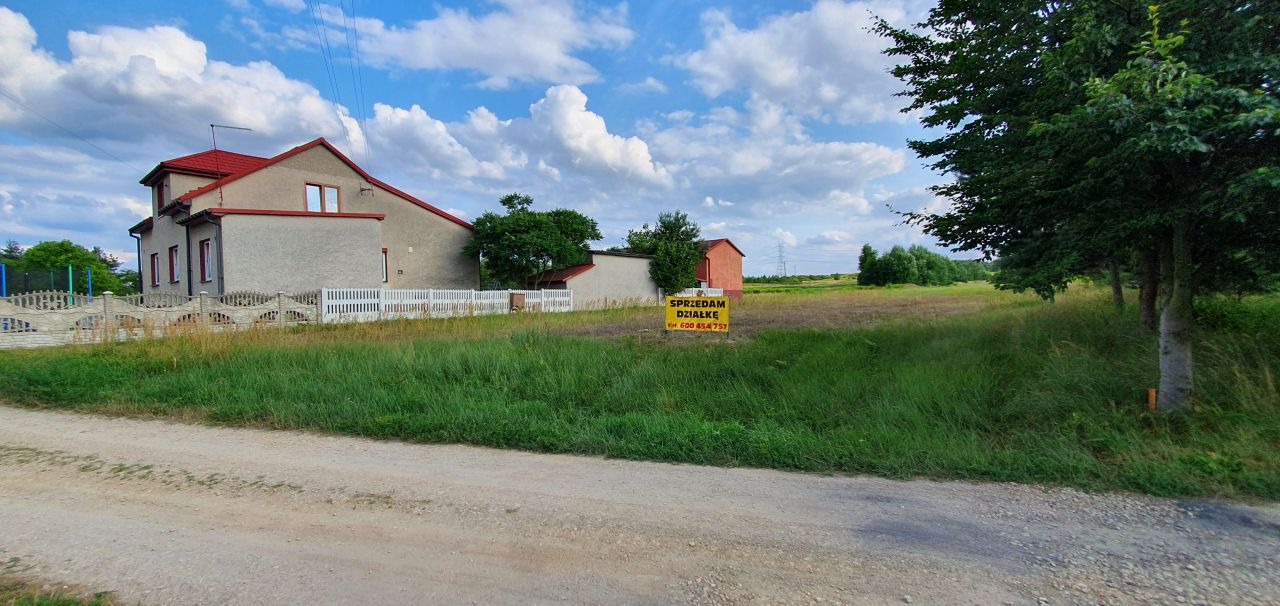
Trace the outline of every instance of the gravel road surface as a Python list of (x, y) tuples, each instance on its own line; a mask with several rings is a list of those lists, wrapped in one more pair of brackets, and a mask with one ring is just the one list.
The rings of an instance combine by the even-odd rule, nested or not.
[(1151, 603), (1280, 604), (1280, 508), (1092, 494), (1019, 485), (890, 480), (635, 462), (448, 446), (406, 444), (288, 432), (231, 429), (0, 407), (0, 573), (115, 592), (126, 604), (432, 603), (527, 604), (549, 603), (1104, 604)]

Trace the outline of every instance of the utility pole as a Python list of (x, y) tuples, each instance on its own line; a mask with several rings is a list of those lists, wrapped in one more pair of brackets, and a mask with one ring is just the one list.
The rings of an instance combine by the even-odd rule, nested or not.
[(785, 256), (784, 245), (780, 240), (777, 244), (777, 275), (782, 276), (787, 276), (787, 261)]

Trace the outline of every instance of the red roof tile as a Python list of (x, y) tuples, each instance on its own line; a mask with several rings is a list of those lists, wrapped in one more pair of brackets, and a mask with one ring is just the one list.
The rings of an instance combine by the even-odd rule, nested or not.
[(163, 161), (144, 176), (140, 182), (147, 185), (154, 176), (163, 171), (192, 172), (217, 178), (251, 171), (265, 163), (267, 159), (259, 157), (222, 150), (209, 150)]
[(540, 283), (562, 282), (574, 277), (594, 267), (593, 262), (571, 266), (561, 269), (542, 273), (535, 282)]
[(722, 243), (727, 243), (744, 258), (745, 254), (727, 238), (720, 238), (718, 239), (702, 240), (701, 243), (703, 252), (707, 251), (717, 246)]
[(160, 164), (180, 168), (187, 168), (195, 170), (225, 174), (234, 174), (252, 169), (266, 161), (264, 158), (222, 150), (210, 150), (164, 161)]

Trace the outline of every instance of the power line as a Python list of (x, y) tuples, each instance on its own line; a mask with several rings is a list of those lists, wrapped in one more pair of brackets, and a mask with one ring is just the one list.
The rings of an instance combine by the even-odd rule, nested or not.
[(353, 93), (357, 96), (358, 109), (360, 117), (360, 124), (365, 136), (365, 158), (368, 163), (371, 159), (371, 148), (367, 135), (367, 106), (363, 83), (363, 71), (359, 48), (359, 36), (356, 11), (356, 0), (350, 0), (351, 16), (349, 24), (344, 10), (344, 25), (347, 29), (349, 58), (354, 54)]
[(28, 106), (16, 97), (0, 87), (0, 95), (2, 95), (26, 111), (38, 117), (61, 130), (74, 138), (79, 140), (112, 159), (138, 173), (144, 172), (103, 148), (65, 127)]
[[(329, 86), (333, 91), (334, 100), (340, 105), (344, 105), (342, 101), (342, 94), (338, 87), (338, 69), (334, 68), (333, 49), (329, 45), (329, 28), (325, 26), (323, 18), (318, 17), (315, 0), (307, 0), (307, 6), (311, 14), (311, 22), (315, 27), (316, 37), (320, 39), (320, 55), (324, 62), (325, 73), (329, 78)], [(348, 130), (346, 124), (342, 124), (343, 135), (347, 137), (347, 146), (351, 148), (351, 134)], [(343, 18), (347, 17), (343, 9)], [(355, 87), (355, 82), (352, 82), (352, 87)], [(342, 123), (342, 118), (337, 121)]]
[(315, 3), (310, 0), (307, 0), (307, 5), (312, 18), (315, 31), (321, 47), (322, 58), (325, 64), (326, 74), (330, 81), (332, 91), (337, 102), (341, 104), (341, 96), (337, 84), (336, 71), (333, 67), (332, 54), (328, 43), (327, 30), (324, 26), (321, 19), (317, 15)]

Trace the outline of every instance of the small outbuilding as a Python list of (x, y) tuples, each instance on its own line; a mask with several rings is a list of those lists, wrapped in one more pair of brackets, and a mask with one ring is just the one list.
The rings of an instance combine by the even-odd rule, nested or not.
[(536, 288), (557, 289), (572, 289), (575, 309), (596, 309), (641, 304), (655, 304), (659, 302), (659, 289), (648, 273), (652, 256), (612, 251), (590, 251), (588, 262), (545, 273), (536, 280)]
[(742, 261), (746, 255), (727, 238), (719, 239), (705, 240), (701, 242), (704, 255), (697, 268), (696, 277), (702, 287), (723, 289), (725, 295), (739, 299), (743, 293)]

